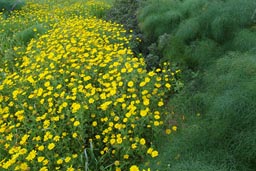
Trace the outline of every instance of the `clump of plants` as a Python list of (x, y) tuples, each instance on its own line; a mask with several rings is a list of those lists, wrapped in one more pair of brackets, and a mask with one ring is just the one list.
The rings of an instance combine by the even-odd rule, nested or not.
[(15, 10), (20, 10), (25, 4), (25, 0), (0, 0), (0, 12), (6, 11), (9, 12)]
[[(256, 142), (255, 133), (256, 135), (254, 120), (256, 119), (254, 114), (256, 109), (254, 102), (256, 95), (253, 90), (255, 87), (256, 58), (254, 53), (245, 54), (241, 53), (231, 53), (217, 60), (203, 76), (201, 83), (201, 90), (197, 92), (185, 94), (176, 99), (179, 105), (183, 100), (184, 106), (176, 109), (177, 113), (185, 115), (185, 120), (183, 123), (181, 134), (172, 138), (174, 146), (170, 145), (170, 151), (174, 154), (170, 158), (172, 165), (170, 170), (176, 170), (178, 166), (188, 170), (194, 170), (188, 167), (188, 163), (196, 164), (199, 169), (204, 165), (210, 168), (204, 170), (212, 170), (213, 168), (225, 170), (246, 170), (251, 171), (256, 169), (255, 160), (256, 152), (254, 149)], [(177, 155), (179, 156), (179, 160), (174, 160)], [(189, 95), (193, 97), (188, 98)]]
[[(169, 34), (169, 39), (166, 43), (166, 47), (160, 51), (161, 55), (159, 57), (163, 60), (167, 60), (176, 61), (184, 64), (193, 69), (204, 68), (226, 52), (231, 50), (244, 51), (253, 46), (253, 42), (249, 39), (255, 36), (255, 12), (256, 2), (253, 0), (230, 0), (226, 1), (194, 0), (175, 1), (173, 0), (167, 1), (163, 0), (157, 1), (150, 0), (145, 2), (141, 9), (139, 11), (139, 25), (142, 31), (148, 39), (157, 44), (161, 44), (161, 36), (165, 34)], [(238, 47), (240, 43), (246, 44), (246, 41), (249, 41), (251, 45), (246, 49), (243, 47)], [(243, 29), (247, 29), (247, 32), (243, 32)]]
[(30, 26), (32, 27), (26, 28), (26, 29), (16, 33), (13, 36), (15, 40), (16, 38), (16, 41), (18, 41), (22, 44), (28, 44), (31, 40), (32, 39), (47, 32), (47, 27), (41, 24), (38, 24), (34, 25)]
[(239, 0), (215, 1), (195, 0), (173, 1), (150, 1), (145, 1), (145, 5), (140, 10), (139, 15), (140, 27), (145, 35), (153, 43), (150, 47), (150, 51), (151, 60), (157, 63), (164, 61), (173, 61), (177, 62), (190, 70), (185, 71), (186, 75), (183, 75), (186, 81), (184, 89), (172, 99), (170, 106), (170, 110), (174, 110), (180, 120), (178, 133), (170, 139), (166, 138), (168, 143), (163, 143), (164, 148), (161, 151), (160, 166), (155, 162), (151, 168), (155, 169), (175, 171), (212, 170), (245, 170), (252, 171), (256, 169), (255, 163), (256, 153), (254, 149), (255, 143), (255, 123), (254, 125), (256, 107), (254, 103), (256, 96), (253, 90), (255, 87), (255, 34), (255, 12), (256, 2), (252, 0), (243, 1)]
[(115, 0), (111, 8), (106, 15), (106, 19), (122, 24), (123, 24), (125, 29), (128, 30), (138, 31), (137, 12), (137, 10), (139, 6), (139, 1), (135, 0)]
[(135, 0), (113, 0), (113, 4), (109, 10), (107, 12), (104, 18), (105, 19), (109, 21), (118, 23), (122, 25), (128, 32), (129, 30), (128, 34), (132, 35), (132, 38), (130, 44), (131, 47), (133, 52), (137, 55), (141, 54), (141, 52), (144, 56), (148, 51), (147, 46), (148, 46), (147, 42), (143, 37), (141, 31), (138, 26), (138, 19), (137, 21), (138, 15), (138, 10), (141, 4), (141, 1)]
[(86, 5), (87, 10), (89, 14), (89, 15), (94, 16), (96, 16), (98, 18), (102, 18), (106, 15), (107, 11), (111, 8), (110, 4), (107, 3), (103, 1), (97, 0), (98, 1), (92, 0), (88, 0), (90, 1), (87, 1), (85, 5)]
[(32, 38), (36, 38), (49, 30), (56, 22), (70, 18), (74, 18), (78, 16), (88, 17), (89, 16), (95, 16), (98, 12), (106, 10), (110, 5), (103, 3), (99, 3), (99, 1), (86, 1), (86, 3), (81, 1), (64, 1), (60, 0), (50, 1), (43, 1), (29, 0), (24, 7), (20, 10), (16, 10), (11, 12), (9, 17), (0, 16), (1, 25), (0, 26), (0, 40), (2, 40), (0, 46), (0, 54), (1, 56), (0, 61), (3, 65), (5, 70), (4, 72), (10, 72), (20, 69), (15, 66), (22, 61), (17, 53), (24, 52), (25, 48)]

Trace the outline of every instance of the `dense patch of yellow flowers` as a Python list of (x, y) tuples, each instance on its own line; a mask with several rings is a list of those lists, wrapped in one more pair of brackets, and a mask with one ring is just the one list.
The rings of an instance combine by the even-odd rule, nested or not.
[[(140, 170), (136, 165), (147, 155), (154, 157), (158, 157), (158, 152), (151, 143), (155, 135), (159, 130), (159, 126), (163, 125), (162, 118), (165, 94), (172, 91), (171, 83), (175, 81), (175, 74), (180, 71), (173, 72), (165, 69), (159, 69), (147, 73), (143, 58), (135, 57), (129, 47), (129, 37), (125, 36), (126, 32), (121, 25), (108, 22), (93, 17), (78, 15), (73, 11), (87, 10), (76, 4), (62, 8), (57, 3), (55, 7), (44, 4), (28, 3), (24, 10), (14, 15), (13, 20), (6, 19), (4, 24), (29, 22), (31, 16), (38, 16), (33, 21), (50, 23), (51, 28), (48, 32), (37, 39), (32, 39), (24, 51), (20, 51), (18, 46), (16, 50), (22, 61), (16, 64), (17, 71), (10, 72), (4, 67), (5, 77), (0, 80), (0, 168), (8, 170), (36, 170), (40, 171), (55, 170), (82, 170), (87, 169), (98, 170), (99, 165), (114, 170)], [(92, 5), (93, 1), (85, 3), (84, 7)], [(20, 22), (20, 15), (24, 16)]]

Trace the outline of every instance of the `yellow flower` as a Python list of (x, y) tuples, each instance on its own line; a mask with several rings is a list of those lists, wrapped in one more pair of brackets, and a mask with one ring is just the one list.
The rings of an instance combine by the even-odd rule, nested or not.
[(166, 88), (170, 89), (171, 88), (171, 84), (167, 83), (165, 85)]
[(59, 165), (63, 163), (63, 160), (62, 159), (58, 159), (57, 161), (57, 165), (58, 163)]
[(152, 76), (156, 75), (155, 72), (151, 71), (147, 74), (152, 77)]
[(81, 108), (81, 105), (78, 103), (74, 103), (71, 105), (72, 111), (70, 112), (75, 113)]
[(127, 155), (126, 153), (123, 157), (124, 159), (128, 159), (129, 157), (128, 153)]
[(171, 129), (167, 129), (166, 128), (165, 133), (169, 135), (170, 133), (171, 135)]
[(103, 104), (101, 104), (100, 108), (105, 111), (105, 109), (106, 111), (108, 107), (111, 103), (112, 105), (112, 101), (108, 101), (104, 102)]
[(78, 154), (72, 154), (72, 158), (77, 158), (78, 156)]
[(146, 98), (144, 100), (143, 98), (143, 103), (146, 107), (147, 106), (150, 104), (150, 100)]
[(146, 110), (140, 110), (140, 114), (143, 118), (144, 117), (146, 116), (148, 111)]
[(18, 152), (23, 155), (23, 154), (27, 153), (27, 149), (23, 148)]
[(38, 171), (48, 171), (47, 167), (45, 166), (39, 169), (41, 170)]
[(148, 154), (152, 154), (153, 148), (150, 147), (147, 151)]
[(154, 158), (158, 156), (158, 151), (154, 150), (153, 152), (152, 150), (151, 156)]
[(160, 116), (158, 115), (154, 115), (154, 117), (156, 120), (160, 119)]
[(121, 144), (122, 142), (122, 138), (117, 138), (117, 140), (116, 140), (118, 144)]
[(145, 83), (144, 81), (139, 84), (140, 87), (144, 87), (146, 85), (146, 81)]
[(67, 167), (67, 171), (75, 171), (75, 170), (71, 165), (68, 169)]
[(92, 98), (90, 98), (89, 101), (90, 104), (94, 103), (94, 99)]
[(136, 149), (137, 147), (136, 143), (133, 143), (131, 146), (132, 149)]
[(71, 160), (71, 157), (66, 157), (65, 160), (66, 164), (67, 163)]
[(36, 81), (32, 78), (34, 77), (30, 76), (26, 79), (32, 84), (34, 84)]
[(63, 86), (60, 84), (58, 84), (56, 88), (57, 89), (59, 89)]
[(154, 121), (154, 126), (159, 126), (160, 125), (159, 121)]
[(52, 139), (56, 142), (58, 142), (60, 140), (60, 136), (56, 136)]
[[(146, 83), (149, 83), (150, 82), (150, 78), (148, 77), (146, 77), (145, 80)], [(154, 72), (149, 72), (152, 73)]]
[(54, 143), (50, 143), (48, 146), (48, 149), (51, 150), (55, 147), (55, 144)]
[(48, 139), (52, 139), (53, 136), (50, 131), (47, 131), (44, 136), (44, 141), (47, 141)]
[(48, 158), (47, 160), (46, 158), (43, 162), (43, 165), (47, 165), (49, 162)]
[(119, 166), (120, 164), (120, 163), (117, 159), (114, 163), (115, 166)]
[(28, 170), (29, 170), (29, 165), (28, 167), (27, 163), (21, 163), (20, 165), (20, 169), (25, 171)]
[(43, 151), (44, 150), (44, 146), (42, 145), (38, 147), (39, 152), (40, 151)]
[(177, 130), (177, 126), (172, 126), (172, 130), (175, 131)]
[(143, 171), (151, 171), (150, 167), (149, 169), (148, 167), (147, 170), (145, 169), (141, 170)]
[(43, 123), (43, 127), (44, 129), (48, 128), (50, 124), (50, 120), (45, 120)]
[(63, 107), (67, 107), (68, 103), (67, 102), (63, 102), (62, 105)]
[(97, 122), (95, 121), (93, 121), (92, 126), (96, 127), (97, 126)]
[(159, 101), (158, 104), (159, 108), (160, 107), (164, 105), (163, 101)]
[(110, 143), (111, 145), (115, 144), (116, 140), (114, 139), (110, 139)]
[(141, 137), (140, 142), (141, 145), (145, 145), (146, 141), (143, 137), (142, 139)]
[(44, 83), (45, 88), (46, 87), (50, 86), (50, 82), (48, 81)]
[(28, 155), (26, 158), (26, 160), (30, 161), (34, 159), (36, 157), (37, 153), (35, 150), (32, 150)]
[(139, 170), (138, 166), (134, 165), (132, 165), (129, 170), (132, 171), (139, 171)]
[(134, 85), (133, 81), (129, 81), (128, 83), (128, 87), (133, 87)]
[(76, 127), (76, 126), (80, 125), (80, 122), (79, 121), (75, 121), (73, 125)]
[(41, 156), (40, 155), (37, 159), (39, 163), (43, 161), (45, 158), (46, 157)]
[(10, 135), (9, 133), (6, 137), (6, 140), (11, 141), (12, 141), (13, 135), (11, 132)]
[(76, 132), (72, 134), (72, 137), (75, 138), (78, 136)]

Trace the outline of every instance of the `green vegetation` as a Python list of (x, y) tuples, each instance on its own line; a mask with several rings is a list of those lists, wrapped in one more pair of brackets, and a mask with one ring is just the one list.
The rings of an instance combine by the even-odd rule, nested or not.
[(152, 66), (156, 66), (163, 61), (171, 61), (178, 64), (183, 67), (183, 78), (185, 82), (185, 88), (177, 94), (170, 100), (169, 105), (170, 110), (174, 110), (180, 128), (179, 133), (170, 138), (165, 137), (159, 142), (164, 147), (159, 151), (164, 154), (158, 159), (163, 163), (152, 162), (152, 168), (161, 170), (176, 171), (190, 171), (199, 170), (206, 171), (210, 170), (233, 171), (251, 171), (256, 169), (255, 161), (256, 155), (255, 147), (256, 147), (255, 115), (256, 107), (254, 103), (256, 97), (255, 90), (256, 53), (255, 48), (256, 43), (255, 16), (256, 2), (252, 0), (228, 0), (224, 1), (196, 0), (171, 1), (160, 0), (156, 1), (148, 0), (143, 2), (139, 12), (139, 25), (146, 39), (151, 42), (149, 53), (146, 57), (151, 57)]
[(0, 0), (0, 133), (0, 170), (24, 170), (35, 169), (40, 171), (57, 170), (145, 171), (256, 171), (256, 103), (256, 0), (85, 0), (44, 0), (10, 1)]
[[(185, 63), (189, 68), (196, 69), (206, 67), (212, 62), (228, 51), (240, 49), (244, 51), (253, 46), (255, 34), (255, 11), (256, 1), (252, 0), (232, 0), (222, 1), (200, 0), (169, 1), (163, 0), (153, 1), (155, 0), (147, 0), (139, 12), (139, 24), (142, 31), (149, 40), (158, 44), (162, 35), (166, 34), (170, 35), (169, 40), (160, 57), (163, 60), (176, 61), (180, 63)], [(247, 40), (250, 45), (245, 48)], [(248, 31), (244, 31), (245, 27)], [(241, 43), (243, 46), (239, 47)]]
[(4, 11), (8, 11), (19, 10), (25, 5), (25, 0), (0, 0), (0, 12)]
[(106, 19), (122, 24), (123, 24), (126, 29), (129, 30), (137, 31), (138, 29), (137, 23), (136, 12), (137, 9), (139, 4), (138, 1), (134, 0), (115, 0), (112, 7), (111, 8), (106, 15)]
[(163, 129), (172, 130), (178, 129), (175, 124), (167, 125), (165, 121), (170, 112), (165, 110), (169, 94), (174, 94), (178, 81), (180, 70), (170, 67), (169, 63), (164, 63), (161, 67), (147, 72), (145, 62), (141, 55), (137, 56), (132, 52), (130, 43), (132, 38), (121, 24), (110, 22), (100, 19), (109, 8), (109, 4), (99, 1), (90, 0), (86, 1), (43, 0), (39, 2), (35, 0), (28, 1), (21, 11), (12, 11), (9, 17), (0, 16), (0, 39), (4, 41), (0, 46), (1, 54), (0, 59), (1, 63), (0, 70), (0, 170), (37, 170), (41, 171), (56, 170), (77, 171), (81, 170), (90, 171), (99, 170), (103, 171), (138, 170), (149, 170), (148, 166), (138, 166), (146, 161), (146, 157), (154, 159), (159, 155), (156, 143), (157, 137), (163, 133)]
[(21, 43), (26, 45), (27, 44), (31, 41), (32, 38), (36, 38), (36, 36), (41, 35), (47, 32), (47, 28), (41, 24), (37, 24), (35, 25), (30, 26), (32, 27), (26, 28), (26, 29), (16, 33), (13, 36), (14, 38)]
[(119, 23), (123, 25), (126, 30), (127, 30), (129, 35), (133, 35), (131, 40), (130, 45), (133, 51), (136, 55), (140, 55), (140, 53), (146, 54), (145, 53), (146, 50), (147, 52), (147, 46), (146, 48), (145, 43), (141, 43), (142, 39), (142, 35), (140, 30), (138, 26), (137, 15), (137, 11), (140, 5), (140, 1), (136, 0), (114, 0), (113, 3), (112, 7), (109, 9), (104, 18), (108, 21)]
[[(172, 155), (169, 157), (171, 164), (170, 170), (176, 170), (177, 165), (185, 167), (188, 163), (197, 164), (199, 168), (198, 161), (210, 168), (204, 170), (215, 170), (214, 168), (225, 170), (255, 170), (255, 158), (256, 152), (254, 147), (256, 146), (255, 135), (256, 134), (254, 121), (256, 118), (255, 113), (256, 107), (254, 103), (256, 96), (253, 90), (255, 85), (256, 58), (255, 54), (251, 54), (231, 53), (221, 58), (203, 74), (201, 83), (197, 91), (192, 94), (191, 90), (177, 97), (172, 105), (176, 106), (183, 102), (182, 107), (177, 108), (176, 112), (185, 115), (186, 119), (183, 124), (183, 128), (179, 136), (173, 137), (169, 147), (170, 152), (165, 152)], [(173, 160), (176, 155), (180, 155), (179, 160)], [(193, 167), (188, 169), (187, 170), (193, 170)]]

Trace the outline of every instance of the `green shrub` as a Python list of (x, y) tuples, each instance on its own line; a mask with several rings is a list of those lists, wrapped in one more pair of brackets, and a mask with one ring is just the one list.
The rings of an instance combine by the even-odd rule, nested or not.
[[(256, 170), (256, 135), (256, 127), (255, 123), (256, 117), (256, 95), (255, 91), (256, 87), (255, 74), (256, 76), (255, 35), (255, 13), (256, 1), (252, 0), (219, 0), (215, 1), (207, 0), (203, 1), (199, 0), (167, 1), (162, 0), (154, 1), (149, 0), (144, 7), (140, 9), (139, 14), (140, 28), (147, 38), (153, 42), (156, 52), (149, 51), (157, 61), (174, 61), (184, 65), (197, 72), (188, 73), (192, 70), (185, 71), (186, 75), (194, 73), (195, 77), (191, 76), (187, 76), (186, 88), (181, 93), (177, 95), (170, 101), (171, 106), (181, 119), (180, 126), (180, 132), (176, 135), (172, 137), (169, 143), (164, 143), (163, 156), (160, 160), (162, 162), (160, 170), (174, 171), (179, 170), (246, 171), (252, 171)], [(168, 22), (173, 21), (171, 17), (160, 17), (169, 11), (180, 15), (174, 27), (170, 28)], [(158, 169), (158, 165), (155, 162), (155, 168)]]
[(208, 0), (186, 0), (180, 5), (180, 9), (181, 13), (186, 17), (184, 18), (190, 18), (192, 15), (192, 17), (197, 16), (199, 15), (198, 11), (200, 11), (205, 8), (206, 8)]
[(245, 29), (237, 33), (232, 41), (231, 46), (232, 50), (237, 51), (244, 52), (252, 50), (256, 48), (256, 32), (248, 29)]
[[(232, 53), (220, 59), (206, 71), (202, 78), (200, 86), (201, 91), (194, 92), (190, 90), (189, 93), (182, 94), (177, 98), (173, 100), (178, 107), (177, 113), (183, 114), (188, 121), (183, 124), (183, 128), (180, 135), (175, 138), (171, 144), (169, 153), (173, 153), (173, 157), (178, 154), (181, 156), (181, 165), (185, 164), (193, 159), (211, 165), (217, 166), (221, 165), (228, 170), (241, 170), (252, 171), (256, 169), (256, 148), (256, 127), (255, 123), (256, 117), (256, 107), (255, 103), (256, 99), (256, 94), (255, 90), (256, 86), (255, 76), (256, 72), (256, 57), (254, 53), (250, 54)], [(201, 166), (194, 170), (200, 170)], [(212, 170), (219, 170), (217, 169), (209, 169)], [(198, 114), (195, 116), (192, 114)], [(177, 169), (176, 166), (172, 166)]]
[(102, 17), (105, 19), (109, 21), (121, 24), (126, 29), (128, 34), (133, 36), (132, 37), (130, 44), (130, 46), (135, 55), (139, 56), (141, 53), (146, 54), (148, 45), (147, 41), (143, 39), (141, 32), (138, 26), (137, 15), (137, 11), (141, 4), (140, 1), (136, 0), (114, 0), (113, 3), (112, 7), (107, 11), (105, 17)]
[(194, 41), (193, 43), (192, 41), (190, 46), (186, 46), (184, 54), (184, 59), (187, 65), (191, 68), (198, 66), (204, 67), (209, 66), (209, 64), (213, 63), (216, 58), (222, 54), (223, 54), (223, 48), (218, 44), (214, 41), (210, 39), (202, 39), (199, 41)]
[(25, 44), (28, 44), (32, 38), (36, 38), (36, 36), (38, 36), (47, 32), (47, 27), (42, 24), (37, 24), (35, 25), (34, 25), (15, 34), (14, 33), (14, 38), (21, 42)]
[(22, 6), (23, 7), (25, 4), (25, 0), (0, 0), (0, 12), (5, 11), (20, 10)]
[(136, 15), (138, 7), (139, 7), (139, 2), (135, 0), (115, 0), (111, 8), (106, 14), (105, 19), (110, 20), (123, 25), (126, 29), (127, 30), (131, 30), (138, 31)]
[[(256, 1), (252, 0), (225, 0), (227, 1), (193, 0), (176, 1), (172, 0), (168, 1), (163, 0), (155, 1), (150, 0), (145, 3), (144, 7), (140, 9), (138, 19), (140, 28), (147, 38), (149, 40), (156, 43), (161, 35), (166, 34), (170, 34), (170, 40), (160, 57), (173, 61), (183, 62), (189, 67), (195, 69), (201, 68), (209, 65), (208, 60), (217, 59), (227, 52), (234, 49), (244, 51), (246, 51), (254, 45), (253, 38), (249, 39), (248, 36), (255, 33), (243, 32), (243, 29), (250, 29), (254, 24)], [(249, 41), (249, 46), (247, 47), (245, 43), (237, 49), (244, 40)], [(211, 42), (208, 48), (207, 42), (207, 41)]]
[(171, 0), (172, 1), (162, 1), (164, 0), (156, 1), (152, 0), (150, 1), (146, 1), (146, 2), (139, 11), (138, 19), (140, 28), (147, 38), (152, 41), (156, 41), (160, 35), (164, 34), (165, 33), (170, 33), (177, 27), (181, 20), (182, 16), (181, 12), (175, 9), (174, 7), (178, 6), (179, 2)]
[(197, 36), (199, 36), (201, 28), (200, 23), (198, 19), (199, 18), (191, 18), (189, 19), (183, 21), (185, 22), (182, 22), (179, 26), (177, 31), (175, 35), (176, 36), (183, 41), (187, 42), (191, 42), (189, 41), (194, 40), (200, 37)]

